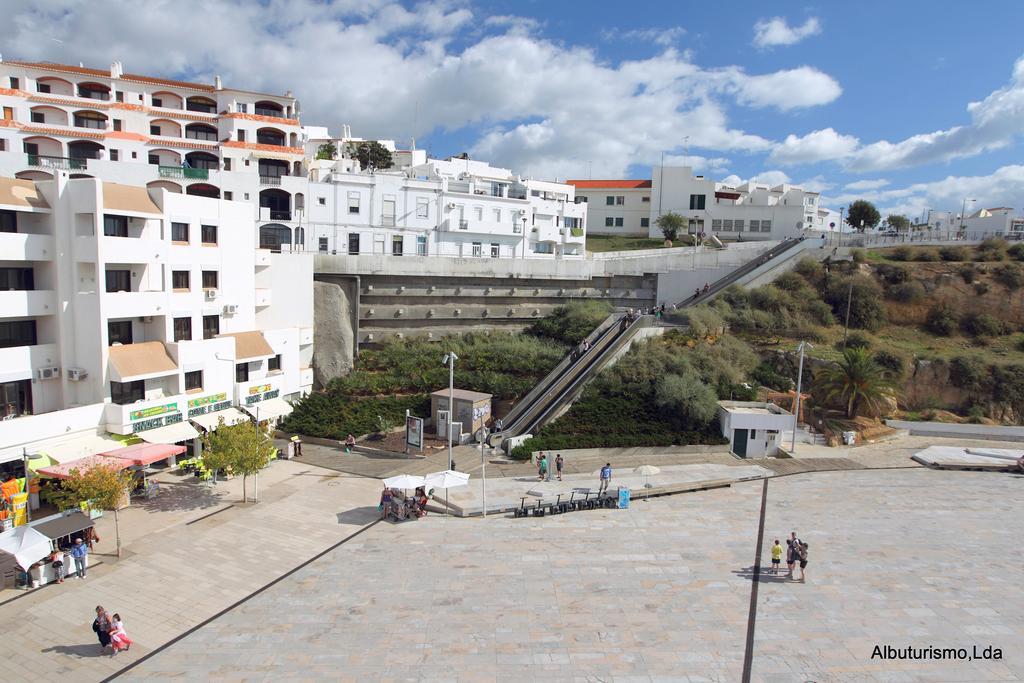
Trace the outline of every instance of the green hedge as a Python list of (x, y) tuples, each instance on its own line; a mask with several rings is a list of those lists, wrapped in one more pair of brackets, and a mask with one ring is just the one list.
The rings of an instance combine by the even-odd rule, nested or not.
[(406, 409), (418, 416), (429, 415), (430, 405), (429, 395), (423, 394), (399, 396), (341, 399), (328, 393), (319, 392), (306, 397), (283, 422), (281, 428), (286, 431), (324, 438), (343, 440), (350, 433), (357, 436), (381, 430), (380, 416), (384, 421), (384, 427), (389, 429), (404, 423)]

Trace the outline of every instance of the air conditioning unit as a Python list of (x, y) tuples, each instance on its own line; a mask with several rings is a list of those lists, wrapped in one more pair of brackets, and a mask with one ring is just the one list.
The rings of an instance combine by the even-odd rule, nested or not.
[(152, 323), (153, 321), (153, 316), (143, 316), (138, 319), (142, 323)]
[(69, 381), (82, 381), (88, 377), (88, 373), (85, 369), (81, 368), (69, 368), (67, 373)]
[(454, 210), (457, 206), (457, 204), (453, 202), (451, 202), (447, 204), (447, 208), (450, 210)]
[(60, 377), (60, 367), (45, 367), (37, 369), (37, 379), (55, 379)]
[(238, 310), (238, 305), (234, 304), (228, 304), (223, 307), (223, 313), (226, 315), (232, 316), (236, 314)]
[(211, 300), (215, 299), (218, 295), (218, 290), (214, 289), (204, 289), (205, 295), (205, 300)]

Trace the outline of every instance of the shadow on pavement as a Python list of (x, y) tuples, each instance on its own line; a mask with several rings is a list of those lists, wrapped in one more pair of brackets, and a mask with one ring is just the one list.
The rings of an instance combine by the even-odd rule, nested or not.
[(339, 524), (362, 526), (380, 517), (377, 507), (368, 506), (364, 506), (337, 513), (337, 519)]
[(208, 485), (197, 483), (160, 482), (160, 492), (151, 498), (137, 498), (132, 500), (133, 504), (149, 512), (161, 512), (205, 509), (222, 505), (226, 502), (225, 496)]
[(111, 656), (109, 650), (102, 650), (98, 642), (90, 642), (92, 643), (77, 645), (58, 645), (41, 650), (42, 653), (47, 653), (54, 652), (59, 654), (83, 658), (107, 657)]
[[(787, 571), (784, 567), (778, 575), (770, 574), (771, 568), (763, 566), (758, 577), (758, 581), (762, 583), (799, 583), (799, 581), (795, 581), (787, 576)], [(733, 571), (732, 573), (743, 578), (753, 580), (754, 574), (754, 567), (750, 566), (739, 570)]]

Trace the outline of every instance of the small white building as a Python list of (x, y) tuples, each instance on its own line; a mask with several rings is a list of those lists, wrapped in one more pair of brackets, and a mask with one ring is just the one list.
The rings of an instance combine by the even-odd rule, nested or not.
[(577, 199), (587, 204), (587, 231), (593, 235), (623, 235), (643, 237), (648, 236), (651, 217), (651, 180), (627, 179), (625, 180), (570, 180), (566, 182), (575, 187)]
[(1024, 219), (1014, 216), (1014, 209), (1010, 207), (994, 207), (996, 208), (981, 209), (971, 214), (966, 214), (961, 218), (960, 213), (933, 211), (928, 211), (927, 229), (943, 232), (954, 232), (979, 233), (991, 236), (1001, 236), (1019, 239), (1024, 233)]
[(780, 447), (782, 431), (793, 429), (793, 414), (772, 403), (735, 401), (718, 401), (718, 412), (722, 435), (729, 439), (730, 451), (740, 457), (747, 458), (762, 458), (776, 456)]

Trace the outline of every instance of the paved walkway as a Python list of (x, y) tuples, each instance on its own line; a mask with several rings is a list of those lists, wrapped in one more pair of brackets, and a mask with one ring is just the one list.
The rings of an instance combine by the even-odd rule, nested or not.
[[(378, 525), (134, 668), (123, 679), (143, 681), (155, 677), (245, 680), (308, 678), (344, 681), (418, 680), (423, 681), (740, 681), (746, 663), (754, 681), (1004, 681), (1024, 678), (1024, 592), (1019, 590), (1019, 521), (1024, 515), (1019, 477), (918, 468), (814, 473), (768, 480), (763, 564), (768, 564), (767, 544), (795, 528), (812, 547), (807, 584), (761, 574), (751, 622), (752, 575), (763, 490), (762, 480), (702, 493), (654, 499), (623, 510), (602, 510), (541, 518), (488, 520), (429, 517), (414, 524)], [(873, 661), (873, 646), (1002, 649), (1002, 661)]]
[[(240, 478), (191, 499), (181, 493), (176, 509), (168, 497), (163, 503), (172, 509), (130, 508), (120, 515), (125, 552), (120, 561), (103, 555), (104, 564), (90, 571), (87, 580), (68, 579), (65, 584), (42, 587), (0, 607), (0, 646), (7, 680), (96, 681), (163, 644), (376, 519), (377, 482), (343, 475), (301, 463), (277, 461), (261, 477), (260, 504), (240, 504)], [(134, 645), (130, 653), (102, 657), (90, 626), (97, 603), (121, 614)], [(103, 519), (97, 553), (113, 552), (112, 514)]]

